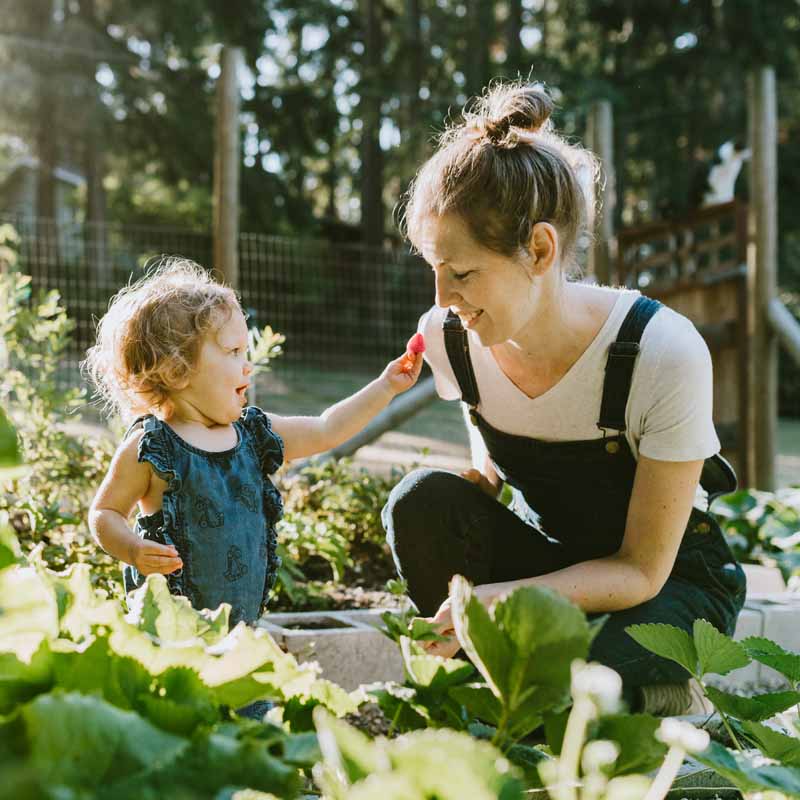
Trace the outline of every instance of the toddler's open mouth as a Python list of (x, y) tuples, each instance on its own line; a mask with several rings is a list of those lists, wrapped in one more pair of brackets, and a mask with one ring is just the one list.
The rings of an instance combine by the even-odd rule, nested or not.
[(249, 384), (247, 384), (239, 387), (235, 390), (240, 399), (244, 400), (245, 398), (246, 392), (249, 387)]

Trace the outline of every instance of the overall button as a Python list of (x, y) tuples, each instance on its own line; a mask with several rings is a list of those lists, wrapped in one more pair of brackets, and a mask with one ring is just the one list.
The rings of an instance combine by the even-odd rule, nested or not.
[(619, 443), (616, 441), (610, 441), (605, 444), (605, 448), (606, 452), (610, 454), (616, 454), (619, 450)]
[(703, 522), (697, 525), (695, 529), (696, 533), (704, 534), (708, 533), (711, 529), (709, 523)]

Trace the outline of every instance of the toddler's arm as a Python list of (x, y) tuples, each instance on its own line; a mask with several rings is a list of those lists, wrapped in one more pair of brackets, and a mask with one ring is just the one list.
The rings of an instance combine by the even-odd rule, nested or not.
[(282, 417), (269, 414), (273, 429), (284, 439), (284, 461), (310, 456), (331, 449), (346, 441), (360, 431), (382, 410), (387, 406), (394, 396), (412, 387), (418, 379), (422, 366), (423, 358), (420, 352), (414, 353), (408, 352), (390, 362), (379, 377), (354, 394), (330, 407), (317, 417)]
[(149, 464), (138, 462), (138, 445), (144, 431), (137, 430), (125, 440), (114, 455), (109, 471), (105, 477), (92, 503), (89, 513), (89, 527), (98, 544), (110, 555), (136, 567), (141, 574), (159, 573), (170, 574), (183, 565), (175, 548), (139, 538), (128, 526), (127, 521), (137, 502), (147, 494), (151, 477)]

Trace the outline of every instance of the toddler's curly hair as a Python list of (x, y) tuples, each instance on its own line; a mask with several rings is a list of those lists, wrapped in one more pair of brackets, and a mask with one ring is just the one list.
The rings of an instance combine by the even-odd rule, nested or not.
[(148, 268), (144, 277), (123, 289), (112, 298), (107, 312), (97, 324), (97, 343), (87, 350), (87, 356), (80, 366), (95, 386), (97, 399), (108, 415), (119, 413), (125, 421), (140, 414), (154, 413), (167, 419), (174, 411), (170, 397), (172, 392), (183, 387), (193, 371), (204, 335), (216, 330), (228, 320), (233, 310), (241, 307), (233, 289), (216, 282), (199, 264), (181, 257), (163, 257)]

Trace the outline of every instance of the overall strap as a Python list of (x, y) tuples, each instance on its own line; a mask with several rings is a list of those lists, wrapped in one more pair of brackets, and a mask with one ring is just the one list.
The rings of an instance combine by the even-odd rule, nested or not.
[(476, 425), (475, 409), (479, 402), (479, 394), (469, 350), (468, 336), (458, 316), (451, 309), (443, 322), (444, 341), (447, 354), (462, 395), (462, 401), (468, 404), (470, 412), (470, 420)]
[(611, 344), (606, 367), (600, 415), (597, 425), (601, 430), (612, 429), (623, 433), (626, 429), (625, 414), (635, 363), (640, 348), (639, 344), (645, 328), (650, 320), (662, 305), (658, 301), (641, 296), (634, 302), (620, 328), (616, 341)]

